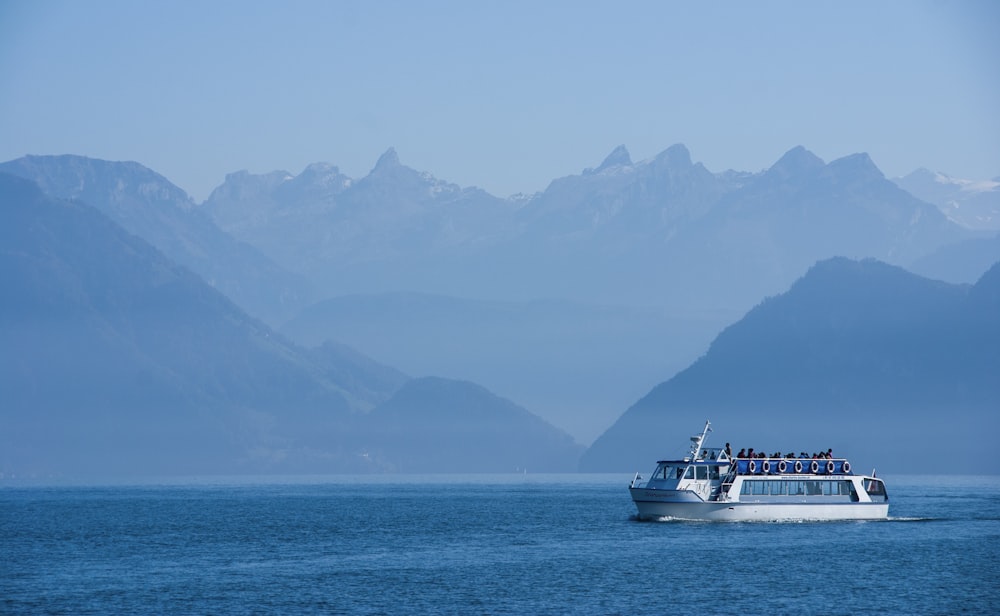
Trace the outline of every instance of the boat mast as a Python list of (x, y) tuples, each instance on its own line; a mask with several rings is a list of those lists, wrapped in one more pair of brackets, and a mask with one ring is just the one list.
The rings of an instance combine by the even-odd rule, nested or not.
[(711, 431), (710, 421), (706, 420), (705, 426), (701, 434), (690, 437), (693, 444), (690, 453), (690, 460), (696, 460), (702, 448), (702, 445), (706, 437), (707, 433)]

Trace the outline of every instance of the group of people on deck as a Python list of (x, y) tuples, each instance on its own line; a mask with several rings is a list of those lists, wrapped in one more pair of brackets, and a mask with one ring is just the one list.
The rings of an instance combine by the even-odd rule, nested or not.
[[(747, 449), (742, 449), (737, 453), (736, 458), (741, 459), (766, 459), (770, 458), (803, 459), (832, 459), (832, 447), (824, 452), (814, 453), (810, 455), (805, 452), (801, 452), (798, 456), (790, 452), (784, 455), (779, 451), (769, 455), (762, 452), (757, 452), (752, 448)], [(726, 446), (728, 453), (729, 449), (728, 442)]]

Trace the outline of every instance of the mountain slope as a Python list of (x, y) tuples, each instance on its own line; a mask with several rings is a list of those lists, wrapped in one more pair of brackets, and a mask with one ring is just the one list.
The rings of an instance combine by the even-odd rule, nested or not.
[(713, 304), (750, 307), (751, 303), (786, 288), (815, 262), (833, 257), (874, 258), (902, 266), (938, 248), (972, 236), (949, 221), (931, 205), (916, 199), (886, 179), (866, 154), (857, 154), (826, 163), (800, 146), (791, 150), (764, 173), (748, 180), (742, 187), (726, 194), (711, 211), (666, 247), (665, 261), (691, 263), (691, 268), (670, 270), (666, 275), (673, 286), (689, 290)]
[(0, 388), (3, 392), (0, 464), (43, 471), (174, 473), (339, 468), (349, 462), (344, 427), (354, 413), (384, 400), (392, 391), (393, 379), (372, 380), (377, 396), (339, 381), (335, 365), (355, 372), (355, 379), (366, 380), (366, 366), (329, 357), (326, 365), (316, 363), (192, 274), (85, 204), (48, 198), (32, 183), (0, 173), (0, 205), (5, 223), (0, 231), (0, 285), (6, 298), (0, 307)]
[(506, 228), (511, 205), (478, 189), (459, 187), (403, 165), (392, 148), (382, 155), (368, 175), (356, 181), (340, 173), (337, 167), (321, 163), (311, 165), (297, 176), (277, 172), (260, 177), (244, 173), (230, 174), (201, 207), (228, 232), (253, 245), (282, 265), (307, 277), (322, 288), (340, 293), (422, 288), (427, 291), (448, 288), (452, 271), (466, 282), (470, 272), (454, 257), (478, 250), (479, 244)]
[[(424, 387), (417, 381), (387, 402), (408, 377), (334, 342), (306, 350), (293, 345), (190, 272), (83, 202), (51, 199), (26, 180), (0, 173), (0, 284), (6, 300), (0, 304), (0, 390), (5, 395), (0, 410), (0, 472), (5, 474), (140, 475), (157, 474), (351, 472), (428, 469), (473, 472), (531, 467), (540, 470), (574, 469), (580, 450), (571, 438), (522, 409), (474, 385)], [(387, 435), (425, 434), (416, 447)], [(477, 444), (486, 457), (468, 455), (468, 444)], [(406, 416), (393, 415), (402, 407)]]
[(78, 199), (98, 209), (130, 232), (144, 239), (177, 263), (188, 267), (251, 313), (273, 322), (286, 318), (311, 299), (309, 286), (304, 280), (277, 266), (250, 245), (237, 241), (222, 231), (198, 209), (188, 195), (165, 178), (138, 163), (105, 161), (77, 156), (29, 156), (0, 164), (0, 171), (22, 177), (38, 184), (47, 195), (62, 199)]
[(370, 413), (369, 431), (358, 439), (374, 467), (395, 472), (567, 472), (575, 470), (582, 448), (567, 435), (520, 407), (472, 383), (438, 378), (423, 378), (409, 381), (394, 396)]
[[(625, 406), (667, 374), (682, 369), (703, 351), (719, 329), (739, 315), (699, 314), (673, 318), (662, 310), (553, 300), (528, 302), (474, 300), (418, 293), (388, 293), (337, 297), (310, 306), (279, 330), (300, 345), (316, 345), (325, 340), (338, 340), (414, 375), (434, 375), (475, 382), (497, 392), (517, 392), (517, 402), (543, 415), (551, 423), (568, 428), (577, 440), (588, 444), (609, 426)], [(670, 349), (672, 357), (664, 357), (664, 348)]]
[(1000, 316), (1000, 264), (992, 268), (974, 287), (951, 285), (922, 278), (880, 262), (834, 259), (817, 264), (784, 295), (767, 300), (717, 337), (705, 356), (637, 402), (583, 455), (582, 470), (628, 470), (670, 454), (668, 434), (686, 433), (708, 417), (728, 440), (765, 450), (819, 450), (831, 446), (863, 463), (877, 463), (894, 472), (922, 472), (910, 466), (912, 451), (948, 451), (949, 468), (957, 472), (996, 472), (1000, 467), (994, 459), (984, 460), (979, 453), (988, 447), (999, 426), (995, 410), (1000, 407)]
[(942, 212), (952, 220), (970, 229), (993, 231), (1000, 231), (1000, 178), (984, 181), (973, 181), (953, 178), (941, 173), (934, 173), (926, 169), (919, 169), (906, 176), (894, 180), (900, 187), (921, 199), (938, 206)]

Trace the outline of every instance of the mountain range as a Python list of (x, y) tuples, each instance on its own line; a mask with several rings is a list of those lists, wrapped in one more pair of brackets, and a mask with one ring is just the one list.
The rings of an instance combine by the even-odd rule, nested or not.
[(857, 154), (827, 164), (801, 146), (794, 148), (762, 173), (713, 173), (692, 160), (687, 149), (678, 143), (650, 160), (633, 163), (624, 145), (617, 148), (596, 168), (554, 180), (542, 193), (503, 200), (474, 188), (461, 188), (402, 165), (394, 149), (386, 152), (367, 176), (356, 181), (330, 165), (314, 164), (297, 176), (282, 172), (260, 175), (231, 173), (201, 207), (220, 227), (326, 291), (326, 296), (413, 291), (468, 298), (518, 300), (558, 298), (590, 303), (666, 306), (676, 313), (710, 309), (746, 310), (764, 296), (782, 291), (816, 261), (833, 256), (870, 257), (905, 266), (941, 247), (985, 235), (951, 222), (937, 207), (912, 196), (884, 177), (867, 155)]
[[(815, 262), (831, 257), (876, 258), (952, 282), (972, 282), (1000, 257), (1000, 234), (963, 227), (885, 178), (867, 155), (859, 154), (826, 163), (802, 147), (793, 148), (762, 173), (710, 172), (679, 143), (648, 160), (634, 162), (625, 146), (616, 147), (598, 166), (555, 180), (541, 193), (502, 200), (473, 188), (461, 188), (405, 166), (392, 149), (381, 157), (369, 175), (355, 181), (330, 165), (314, 164), (301, 173), (231, 174), (201, 207), (222, 227), (326, 291), (327, 296), (279, 328), (300, 342), (314, 344), (325, 336), (337, 339), (417, 375), (443, 374), (478, 382), (515, 398), (559, 425), (568, 426), (582, 443), (591, 442), (635, 397), (700, 356), (713, 337), (763, 298), (784, 291)], [(538, 300), (562, 302), (560, 309), (541, 314)], [(516, 315), (498, 322), (496, 301), (508, 304), (498, 311)]]
[(202, 212), (185, 192), (157, 173), (135, 162), (114, 162), (69, 155), (56, 156), (29, 156), (0, 164), (0, 171), (33, 181), (47, 194), (55, 198), (80, 200), (98, 209), (131, 233), (146, 240), (175, 262), (190, 269), (255, 316), (274, 322), (293, 316), (301, 307), (314, 300), (313, 291), (306, 279), (278, 266), (253, 247), (220, 230), (216, 224)]
[[(0, 283), (11, 298), (2, 316), (4, 390), (12, 392), (0, 466), (58, 471), (59, 461), (86, 460), (79, 469), (133, 468), (138, 472), (325, 472), (512, 469), (563, 470), (574, 466), (583, 448), (555, 425), (568, 427), (580, 443), (600, 437), (582, 458), (588, 471), (649, 463), (652, 441), (632, 447), (630, 428), (651, 436), (676, 426), (636, 423), (633, 417), (674, 404), (653, 394), (688, 383), (733, 331), (745, 331), (765, 306), (800, 296), (803, 284), (832, 307), (827, 287), (878, 295), (870, 279), (904, 290), (893, 275), (870, 276), (869, 268), (907, 266), (939, 282), (906, 274), (938, 289), (953, 321), (991, 325), (952, 306), (989, 292), (988, 276), (970, 286), (1000, 255), (1000, 235), (959, 223), (886, 179), (864, 153), (827, 163), (798, 146), (765, 171), (711, 173), (679, 144), (636, 164), (621, 146), (595, 168), (554, 181), (540, 194), (502, 199), (410, 169), (389, 149), (365, 178), (353, 180), (328, 163), (311, 164), (301, 175), (232, 173), (203, 205), (143, 165), (64, 156), (25, 157), (0, 166), (32, 184), (4, 175), (0, 199), (8, 217)], [(856, 410), (881, 400), (886, 422), (908, 413), (892, 404), (912, 399), (939, 410), (961, 392), (970, 418), (998, 399), (987, 385), (945, 385), (939, 398), (908, 393), (955, 375), (929, 360), (914, 364), (890, 353), (869, 370), (898, 364), (912, 381), (857, 389), (857, 399), (814, 396), (824, 413), (839, 401)], [(814, 322), (816, 339), (799, 356), (837, 369), (800, 375), (784, 357), (746, 355), (748, 364), (789, 371), (805, 404), (811, 383), (836, 389), (854, 365), (829, 349), (866, 358), (878, 354), (845, 329), (832, 337)], [(961, 359), (948, 365), (975, 374), (961, 349), (978, 344), (967, 331), (928, 317), (903, 337), (936, 345)], [(725, 370), (682, 390), (692, 399), (717, 400)], [(746, 403), (765, 417), (786, 412), (761, 391), (744, 389)], [(691, 408), (731, 419), (741, 398)], [(783, 335), (779, 319), (757, 330), (760, 349)], [(786, 318), (807, 320), (816, 305), (792, 302)], [(842, 263), (859, 264), (854, 275), (818, 276)], [(921, 315), (933, 292), (909, 296), (911, 310)], [(874, 311), (872, 329), (895, 326)], [(478, 457), (466, 446), (468, 438), (481, 438)], [(925, 342), (926, 327), (945, 333)], [(489, 390), (526, 404), (537, 416)], [(618, 416), (650, 387), (654, 391)], [(994, 356), (979, 357), (992, 371)]]
[[(574, 467), (581, 448), (569, 436), (517, 406), (479, 388), (438, 380), (439, 398), (426, 395), (403, 374), (343, 346), (329, 343), (308, 350), (290, 343), (191, 272), (85, 203), (48, 197), (33, 183), (0, 173), (0, 203), (5, 221), (0, 244), (0, 282), (6, 298), (0, 307), (0, 389), (5, 393), (0, 415), (0, 471), (22, 474), (190, 474), (248, 472), (350, 472), (415, 467), (412, 450), (432, 449), (450, 464), (445, 468), (426, 461), (418, 466), (426, 471), (505, 469), (566, 470)], [(382, 416), (416, 408), (417, 415), (438, 403), (437, 418), (423, 417), (429, 434), (417, 441), (385, 431)], [(496, 427), (468, 422), (470, 408), (501, 423), (529, 443), (545, 444), (535, 456), (508, 450), (505, 442), (490, 449)], [(466, 437), (496, 455), (484, 459), (448, 434), (459, 425)]]

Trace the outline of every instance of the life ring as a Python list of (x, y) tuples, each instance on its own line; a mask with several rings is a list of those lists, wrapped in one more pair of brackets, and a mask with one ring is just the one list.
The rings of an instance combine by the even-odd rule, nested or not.
[(851, 467), (850, 463), (849, 462), (845, 460), (843, 463), (842, 468), (842, 472), (846, 474), (850, 473)]
[(803, 466), (801, 461), (797, 460), (794, 464), (794, 470), (796, 474), (801, 474), (803, 469)]
[(819, 463), (815, 460), (813, 460), (810, 465), (810, 472), (814, 474), (818, 473), (819, 467)]
[(771, 465), (769, 460), (765, 460), (762, 464), (762, 472), (766, 474), (769, 474), (771, 469)]
[(827, 474), (833, 474), (835, 470), (835, 466), (834, 462), (831, 460), (826, 463), (825, 468)]
[(787, 470), (787, 464), (785, 460), (783, 460), (778, 463), (778, 472), (784, 474)]
[(751, 460), (748, 465), (748, 469), (751, 474), (755, 473), (757, 469), (756, 461), (755, 460)]

